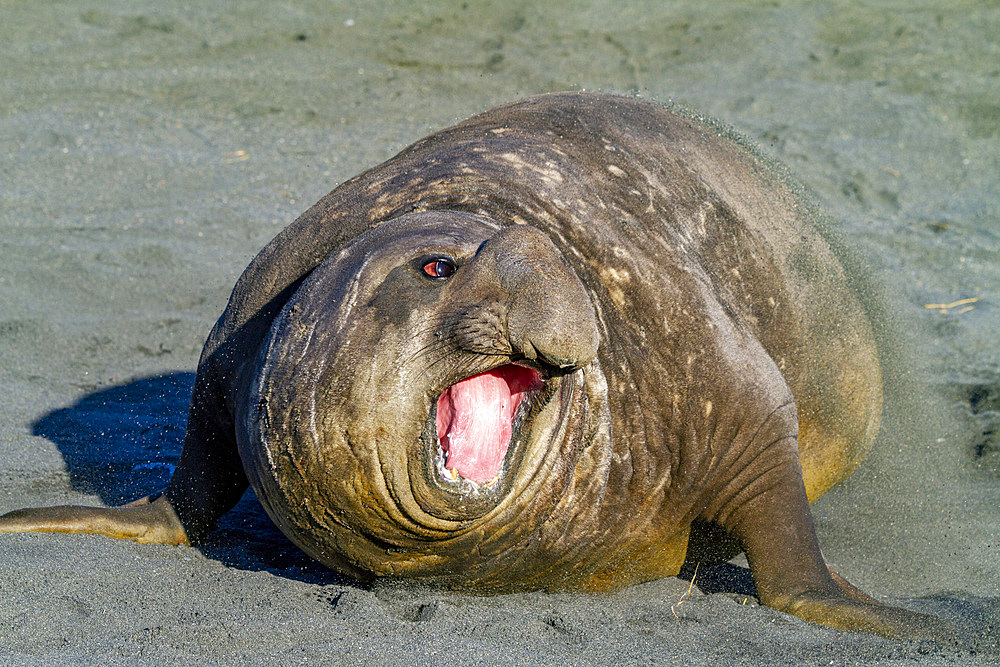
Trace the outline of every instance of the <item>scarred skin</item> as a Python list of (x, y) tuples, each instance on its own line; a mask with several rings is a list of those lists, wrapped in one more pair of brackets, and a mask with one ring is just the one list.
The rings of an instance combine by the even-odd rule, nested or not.
[[(881, 412), (881, 376), (871, 327), (840, 263), (816, 227), (815, 215), (775, 167), (716, 125), (636, 99), (565, 93), (534, 97), (494, 109), (422, 140), (327, 195), (265, 247), (245, 271), (206, 343), (197, 374), (181, 461), (165, 492), (122, 508), (46, 508), (16, 511), (0, 517), (0, 531), (88, 532), (158, 543), (195, 543), (237, 502), (249, 483), (275, 523), (306, 552), (326, 565), (363, 579), (383, 575), (419, 578), (450, 587), (486, 591), (539, 589), (609, 591), (679, 572), (695, 525), (698, 558), (727, 558), (744, 549), (762, 602), (813, 622), (888, 635), (947, 637), (950, 629), (938, 619), (879, 604), (828, 570), (819, 551), (808, 503), (848, 476), (867, 454), (877, 433)], [(513, 362), (539, 370), (546, 384), (516, 420), (511, 446), (497, 479), (488, 486), (442, 475), (433, 417), (437, 397), (458, 380)], [(421, 270), (431, 260), (447, 260), (455, 273), (434, 279)]]

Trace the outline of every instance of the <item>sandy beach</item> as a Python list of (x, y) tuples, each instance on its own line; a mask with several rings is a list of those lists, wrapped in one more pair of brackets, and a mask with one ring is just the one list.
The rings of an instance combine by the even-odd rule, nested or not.
[(198, 664), (763, 664), (997, 664), (1000, 652), (1000, 6), (983, 2), (506, 2), (244, 2), (0, 2), (0, 496), (0, 511), (49, 504), (120, 504), (162, 488), (179, 456), (191, 385), (202, 344), (243, 268), (268, 240), (331, 188), (425, 135), (504, 101), (555, 90), (594, 90), (678, 103), (722, 120), (756, 142), (808, 188), (879, 290), (885, 307), (886, 409), (877, 449), (851, 478), (813, 505), (825, 557), (848, 580), (881, 600), (945, 618), (961, 630), (958, 644), (891, 640), (816, 626), (757, 604), (744, 560), (697, 574), (652, 582), (609, 596), (537, 593), (477, 598), (395, 583), (363, 587), (314, 563), (275, 529), (251, 493), (198, 548), (150, 546), (93, 536), (0, 534), (0, 662), (11, 665)]

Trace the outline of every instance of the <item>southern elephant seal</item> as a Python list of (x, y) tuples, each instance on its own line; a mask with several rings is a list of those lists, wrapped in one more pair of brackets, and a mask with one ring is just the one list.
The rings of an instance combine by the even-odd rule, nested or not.
[(165, 492), (119, 508), (62, 507), (19, 510), (0, 517), (0, 531), (93, 532), (142, 542), (191, 543), (207, 533), (251, 485), (274, 522), (300, 547), (322, 563), (358, 577), (405, 576), (481, 591), (541, 589), (607, 591), (679, 572), (693, 532), (724, 535), (715, 554), (727, 558), (733, 545), (745, 551), (762, 602), (818, 623), (891, 635), (939, 635), (947, 632), (939, 620), (880, 604), (828, 570), (818, 547), (808, 503), (845, 478), (868, 452), (879, 428), (882, 380), (871, 328), (840, 263), (813, 223), (816, 216), (777, 170), (739, 139), (709, 122), (636, 99), (590, 94), (540, 95), (499, 107), (430, 136), (332, 191), (271, 241), (247, 267), (205, 345), (197, 373), (181, 460)]

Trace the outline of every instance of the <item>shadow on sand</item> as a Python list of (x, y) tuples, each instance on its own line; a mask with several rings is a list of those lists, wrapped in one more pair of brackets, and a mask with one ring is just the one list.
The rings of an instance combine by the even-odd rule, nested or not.
[[(56, 444), (65, 462), (74, 491), (95, 495), (107, 506), (120, 505), (161, 490), (165, 487), (179, 459), (184, 437), (188, 407), (195, 376), (194, 372), (174, 372), (134, 380), (127, 383), (94, 391), (70, 406), (49, 412), (33, 424), (33, 434), (49, 439)], [(313, 561), (288, 540), (267, 517), (252, 491), (248, 491), (234, 509), (221, 520), (218, 527), (198, 549), (208, 557), (237, 568), (255, 571), (267, 570), (284, 577), (317, 583), (349, 583), (346, 579)]]
[(89, 393), (71, 406), (55, 410), (40, 418), (33, 426), (33, 434), (49, 439), (57, 445), (70, 473), (72, 488), (78, 492), (97, 495), (106, 505), (119, 505), (164, 488), (179, 458), (184, 436), (188, 405), (195, 376), (193, 372), (176, 372), (144, 378)]

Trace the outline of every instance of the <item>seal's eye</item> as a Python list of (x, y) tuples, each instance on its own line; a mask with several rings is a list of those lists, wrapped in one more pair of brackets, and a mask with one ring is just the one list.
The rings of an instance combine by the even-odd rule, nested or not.
[(448, 277), (454, 273), (456, 266), (452, 260), (445, 258), (437, 258), (425, 263), (422, 268), (423, 272), (429, 277), (437, 279), (443, 279)]

